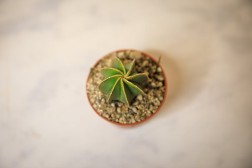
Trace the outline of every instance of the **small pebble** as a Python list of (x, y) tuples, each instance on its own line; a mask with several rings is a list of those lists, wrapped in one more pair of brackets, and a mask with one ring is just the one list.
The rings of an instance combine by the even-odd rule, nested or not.
[(95, 99), (93, 98), (90, 99), (91, 103), (94, 103)]
[(128, 112), (130, 115), (134, 115), (135, 113), (130, 109)]
[(156, 98), (155, 97), (154, 101), (153, 101), (156, 106), (159, 106), (160, 105), (160, 101)]
[(94, 104), (93, 106), (96, 110), (98, 106), (97, 105), (97, 104)]
[(97, 111), (100, 115), (103, 111), (101, 109), (98, 109)]
[(148, 61), (146, 59), (142, 64), (142, 66), (144, 66), (148, 65)]
[(163, 83), (162, 82), (158, 82), (157, 87), (162, 87), (163, 85)]
[(107, 112), (111, 114), (112, 112), (113, 114), (114, 109), (109, 107), (106, 108), (105, 106), (103, 109), (107, 109)]
[(124, 52), (118, 52), (117, 55), (119, 58), (122, 58), (124, 54)]
[(151, 116), (151, 113), (147, 113), (146, 115), (147, 117)]
[(123, 119), (121, 117), (119, 120), (119, 123), (123, 123)]
[(161, 102), (163, 99), (163, 98), (164, 97), (160, 96), (158, 97)]
[(121, 108), (118, 107), (117, 110), (118, 113), (121, 113)]
[(126, 124), (126, 121), (124, 117), (121, 117), (119, 120), (120, 123), (122, 123)]
[(140, 102), (141, 101), (143, 100), (143, 96), (142, 95), (138, 95), (137, 98)]
[(132, 111), (136, 113), (137, 112), (137, 108), (135, 106), (134, 108), (133, 106)]
[(164, 79), (165, 78), (161, 75), (155, 75), (155, 78), (160, 81), (163, 81)]
[(141, 120), (140, 117), (137, 117), (135, 120), (138, 122), (142, 121)]
[(136, 59), (136, 60), (141, 58), (142, 56), (142, 54), (141, 53), (136, 51), (137, 52), (134, 51), (130, 53), (130, 58), (135, 59)]
[(103, 103), (105, 103), (105, 99), (103, 97), (101, 100), (101, 103), (105, 104)]
[(120, 102), (119, 102), (117, 103), (118, 107), (120, 107), (124, 104)]
[(152, 87), (156, 87), (156, 83), (154, 82), (152, 82), (151, 85)]
[(153, 105), (152, 106), (151, 104), (149, 108), (151, 112), (153, 109)]
[(134, 102), (133, 103), (132, 105), (134, 106), (137, 106), (139, 103), (138, 99)]

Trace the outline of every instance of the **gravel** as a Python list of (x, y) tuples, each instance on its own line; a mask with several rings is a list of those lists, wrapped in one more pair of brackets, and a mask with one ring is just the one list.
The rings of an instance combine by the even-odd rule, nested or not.
[[(87, 94), (89, 99), (92, 106), (96, 111), (99, 115), (108, 120), (116, 123), (125, 124), (133, 124), (142, 121), (156, 113), (159, 107), (164, 99), (165, 91), (165, 85), (164, 76), (161, 68), (158, 64), (148, 57), (139, 52), (135, 51), (128, 50), (123, 52), (112, 53), (106, 56), (99, 61), (91, 70), (88, 78), (87, 85)], [(135, 57), (136, 61), (135, 69), (137, 73), (144, 72), (148, 73), (149, 79), (148, 83), (143, 89), (147, 96), (138, 95), (129, 107), (125, 104), (117, 101), (114, 101), (109, 103), (104, 95), (100, 91), (98, 88), (100, 82), (104, 79), (100, 72), (102, 68), (110, 66), (111, 62), (116, 55), (125, 63), (132, 61)]]

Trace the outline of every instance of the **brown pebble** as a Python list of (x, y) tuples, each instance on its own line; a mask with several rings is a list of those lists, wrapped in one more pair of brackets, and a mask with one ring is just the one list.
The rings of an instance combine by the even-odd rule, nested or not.
[(148, 61), (146, 59), (142, 64), (142, 66), (147, 66), (148, 65)]

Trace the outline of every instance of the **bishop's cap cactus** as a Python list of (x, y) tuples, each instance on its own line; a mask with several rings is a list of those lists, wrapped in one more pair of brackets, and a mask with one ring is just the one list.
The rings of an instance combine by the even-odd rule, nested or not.
[(112, 63), (112, 67), (102, 69), (101, 72), (105, 79), (100, 83), (99, 87), (100, 91), (108, 97), (108, 101), (110, 102), (114, 100), (120, 101), (129, 105), (136, 96), (140, 94), (145, 95), (145, 94), (141, 88), (146, 83), (148, 79), (148, 77), (146, 73), (134, 73), (134, 70), (135, 60), (134, 60), (128, 64), (124, 65), (121, 60), (117, 57), (116, 56)]

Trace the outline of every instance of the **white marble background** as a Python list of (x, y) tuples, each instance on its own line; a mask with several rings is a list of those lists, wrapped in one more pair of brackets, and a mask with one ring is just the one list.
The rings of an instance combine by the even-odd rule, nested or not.
[[(128, 1), (110, 0), (0, 0), (0, 168), (140, 168), (252, 168), (252, 13), (252, 0), (126, 0)], [(162, 55), (162, 65), (165, 67), (169, 82), (169, 91), (168, 98), (160, 113), (149, 121), (137, 127), (131, 128), (121, 128), (105, 122), (94, 113), (88, 103), (85, 93), (85, 82), (91, 66), (103, 55), (113, 50), (123, 48), (133, 48), (145, 51), (156, 56)]]

